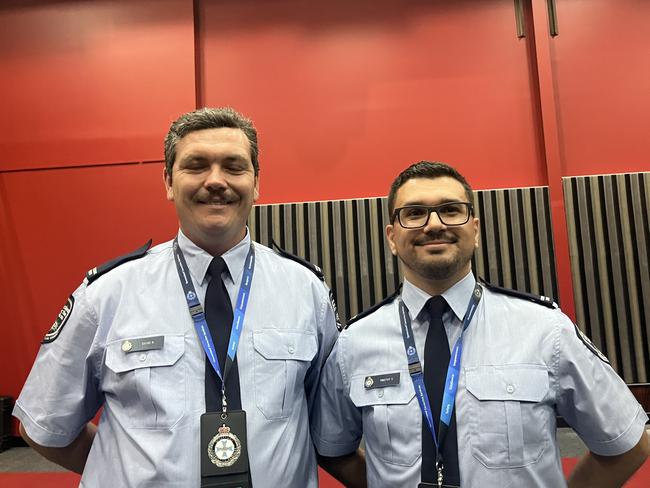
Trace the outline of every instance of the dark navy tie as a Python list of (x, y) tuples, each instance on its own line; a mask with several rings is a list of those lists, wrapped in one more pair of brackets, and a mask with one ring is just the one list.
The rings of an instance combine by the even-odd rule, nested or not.
[[(425, 343), (424, 360), (424, 380), (429, 398), (436, 434), (443, 437), (442, 451), (439, 456), (443, 466), (444, 484), (460, 485), (458, 461), (458, 453), (455, 409), (448, 429), (440, 421), (441, 407), (447, 371), (450, 359), (450, 352), (449, 345), (443, 322), (443, 314), (447, 308), (447, 303), (441, 295), (430, 298), (426, 306), (428, 310), (430, 321)], [(422, 416), (422, 456), (421, 481), (430, 483), (437, 484), (436, 457), (435, 445), (424, 416)], [(444, 426), (442, 433), (438, 432), (440, 424)]]
[[(210, 264), (207, 273), (211, 278), (207, 288), (205, 299), (205, 316), (213, 340), (222, 374), (223, 375), (233, 318), (233, 313), (230, 298), (222, 278), (222, 273), (227, 271), (227, 265), (221, 257), (214, 257)], [(206, 412), (221, 411), (222, 407), (221, 382), (206, 355), (205, 378), (205, 390)], [(240, 389), (237, 362), (236, 356), (226, 382), (226, 398), (229, 410), (241, 409)]]

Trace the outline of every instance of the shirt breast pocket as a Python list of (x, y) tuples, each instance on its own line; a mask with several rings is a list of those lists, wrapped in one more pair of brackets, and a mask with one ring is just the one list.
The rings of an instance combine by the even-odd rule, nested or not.
[(420, 458), (421, 446), (421, 423), (413, 420), (421, 416), (420, 410), (408, 372), (402, 371), (399, 385), (377, 388), (365, 388), (364, 381), (369, 376), (374, 376), (386, 372), (370, 372), (365, 375), (352, 377), (350, 383), (350, 397), (355, 406), (362, 409), (363, 414), (364, 435), (367, 441), (366, 445), (369, 450), (372, 446), (373, 453), (386, 463), (404, 466), (411, 466)]
[(304, 378), (309, 367), (318, 350), (316, 335), (303, 330), (291, 329), (263, 329), (253, 331), (255, 392), (256, 406), (268, 420), (288, 418), (291, 414), (298, 397), (301, 401), (304, 397)]
[(520, 467), (538, 462), (549, 442), (549, 417), (554, 411), (542, 402), (549, 390), (548, 370), (543, 366), (533, 365), (506, 365), (502, 366), (479, 366), (465, 369), (465, 380), (470, 402), (469, 417), (470, 431), (471, 447), (474, 457), (488, 468), (507, 468)]
[[(105, 375), (103, 388), (106, 396), (108, 406), (114, 415), (118, 416), (121, 423), (133, 428), (164, 429), (173, 427), (184, 415), (186, 396), (185, 365), (181, 358), (185, 351), (184, 335), (165, 335), (162, 348), (153, 350), (130, 352), (122, 351), (123, 343), (128, 339), (132, 340), (140, 338), (124, 338), (108, 343), (106, 347), (105, 364), (108, 370)], [(113, 403), (119, 408), (112, 408)]]

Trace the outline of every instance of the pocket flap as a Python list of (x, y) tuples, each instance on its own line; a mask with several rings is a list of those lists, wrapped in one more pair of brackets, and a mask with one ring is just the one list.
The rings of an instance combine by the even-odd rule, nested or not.
[(170, 366), (176, 363), (184, 353), (185, 344), (184, 339), (184, 335), (179, 335), (164, 335), (164, 340), (163, 347), (159, 349), (128, 353), (122, 350), (122, 345), (125, 340), (139, 339), (139, 337), (129, 338), (122, 338), (107, 344), (106, 349), (105, 365), (115, 373), (120, 373), (141, 368), (164, 366)]
[(548, 392), (549, 382), (547, 368), (541, 365), (520, 365), (484, 366), (465, 368), (465, 375), (466, 389), (479, 400), (513, 401), (540, 402)]
[(400, 371), (400, 381), (397, 385), (378, 388), (365, 388), (366, 377), (389, 373), (394, 373), (394, 371), (388, 372), (370, 372), (365, 375), (356, 375), (351, 378), (350, 387), (350, 397), (355, 406), (360, 407), (371, 405), (394, 404), (407, 404), (415, 397), (415, 392), (408, 371)]
[(272, 329), (262, 329), (253, 332), (253, 341), (255, 350), (266, 359), (310, 361), (315, 357), (318, 347), (316, 335), (302, 330)]

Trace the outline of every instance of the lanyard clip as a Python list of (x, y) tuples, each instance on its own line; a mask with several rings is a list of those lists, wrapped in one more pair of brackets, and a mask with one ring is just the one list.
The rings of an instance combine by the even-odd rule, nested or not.
[(443, 487), (443, 465), (437, 461), (436, 460), (437, 479), (437, 483), (439, 488)]
[(416, 362), (411, 364), (409, 364), (409, 374), (412, 376), (416, 374), (422, 373), (422, 366), (420, 360)]
[(222, 412), (225, 414), (227, 411), (227, 404), (225, 392), (225, 389), (222, 389)]

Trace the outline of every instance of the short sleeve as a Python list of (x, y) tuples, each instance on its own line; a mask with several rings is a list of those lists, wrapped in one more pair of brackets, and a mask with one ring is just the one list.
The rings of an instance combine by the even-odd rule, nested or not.
[(58, 316), (58, 330), (51, 329), (40, 348), (30, 373), (16, 402), (13, 415), (21, 421), (29, 437), (39, 444), (48, 447), (62, 447), (70, 444), (78, 435), (87, 422), (93, 418), (104, 401), (98, 387), (97, 359), (93, 355), (93, 343), (97, 328), (95, 316), (86, 298), (86, 285), (82, 284), (71, 296), (66, 305), (69, 309), (62, 320)]
[(312, 423), (312, 436), (316, 449), (321, 456), (336, 457), (350, 454), (358, 448), (362, 435), (362, 424), (361, 413), (352, 402), (349, 396), (349, 384), (346, 384), (342, 370), (344, 368), (341, 344), (346, 339), (342, 333), (333, 349), (324, 367), (316, 397)]
[(558, 333), (559, 360), (558, 365), (558, 412), (578, 434), (592, 452), (599, 455), (610, 456), (623, 454), (635, 446), (643, 434), (648, 418), (640, 405), (622, 380), (600, 353), (582, 338), (573, 323), (566, 316), (561, 315)]
[(312, 411), (323, 367), (338, 337), (338, 325), (335, 305), (328, 287), (322, 282), (315, 283), (315, 313), (316, 327), (319, 347), (318, 351), (311, 364), (305, 380), (305, 389), (308, 402), (308, 409)]

